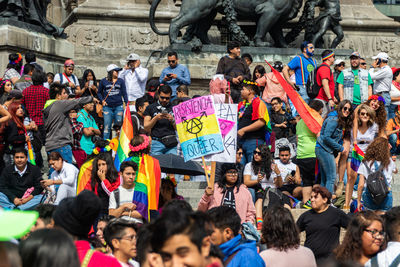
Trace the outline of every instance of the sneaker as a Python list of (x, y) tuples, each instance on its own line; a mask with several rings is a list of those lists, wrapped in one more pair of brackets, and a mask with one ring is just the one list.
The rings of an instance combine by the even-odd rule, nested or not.
[(342, 195), (343, 193), (344, 186), (344, 182), (342, 180), (340, 183), (340, 180), (337, 184), (337, 188), (335, 192), (335, 195), (338, 197)]
[(311, 205), (311, 201), (309, 199), (303, 206), (303, 208), (308, 209), (312, 209)]

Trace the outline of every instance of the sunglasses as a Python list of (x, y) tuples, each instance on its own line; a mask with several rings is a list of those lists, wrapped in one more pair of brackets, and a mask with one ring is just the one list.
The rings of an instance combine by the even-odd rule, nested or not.
[(345, 67), (345, 63), (342, 63), (338, 64), (338, 66), (340, 66)]
[(368, 116), (370, 115), (366, 112), (360, 112), (360, 116)]
[(256, 155), (260, 155), (261, 157), (261, 152), (259, 151), (254, 151), (253, 154)]
[(169, 97), (164, 97), (160, 96), (160, 99), (165, 100), (169, 100), (171, 98)]
[(350, 113), (351, 109), (352, 108), (345, 107), (343, 107), (343, 111), (349, 111)]
[(237, 152), (237, 155), (242, 156), (243, 154), (243, 152)]
[(360, 63), (360, 65), (367, 65), (367, 63)]
[(175, 63), (177, 61), (175, 60), (168, 60), (168, 63)]

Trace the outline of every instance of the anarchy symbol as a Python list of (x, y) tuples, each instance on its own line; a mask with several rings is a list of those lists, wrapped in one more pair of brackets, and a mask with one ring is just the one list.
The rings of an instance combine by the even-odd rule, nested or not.
[(194, 118), (189, 120), (188, 120), (186, 124), (186, 128), (187, 132), (188, 132), (192, 134), (197, 135), (200, 131), (201, 133), (202, 127), (203, 129), (203, 124), (200, 119), (196, 118)]

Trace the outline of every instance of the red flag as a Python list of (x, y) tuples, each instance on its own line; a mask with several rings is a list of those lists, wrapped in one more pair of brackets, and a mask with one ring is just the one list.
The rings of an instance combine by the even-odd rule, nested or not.
[(307, 126), (313, 133), (318, 134), (320, 131), (322, 126), (323, 120), (321, 116), (318, 112), (311, 108), (309, 106), (295, 90), (287, 82), (277, 70), (275, 70), (265, 59), (265, 61), (269, 66), (279, 82), (292, 102), (300, 116), (303, 120)]

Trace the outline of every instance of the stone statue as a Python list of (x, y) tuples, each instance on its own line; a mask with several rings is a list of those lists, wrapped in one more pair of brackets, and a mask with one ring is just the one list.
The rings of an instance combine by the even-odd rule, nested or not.
[[(239, 41), (244, 45), (267, 46), (271, 45), (264, 39), (269, 32), (276, 47), (287, 47), (287, 43), (283, 37), (282, 28), (284, 23), (296, 17), (299, 10), (302, 4), (302, 0), (183, 0), (178, 16), (172, 20), (168, 32), (163, 32), (159, 31), (154, 22), (155, 12), (161, 0), (153, 0), (150, 10), (150, 24), (154, 32), (161, 35), (169, 35), (171, 44), (178, 43), (185, 43), (191, 40), (195, 36), (199, 38), (204, 45), (210, 43), (207, 33), (211, 26), (215, 17), (218, 12), (225, 15), (228, 23), (228, 28), (233, 38)], [(256, 32), (254, 38), (254, 43), (245, 35), (237, 24), (237, 18), (242, 18), (256, 21)], [(188, 25), (187, 31), (182, 39), (178, 39), (179, 30)]]
[(16, 20), (30, 24), (36, 25), (41, 27), (45, 32), (54, 36), (59, 37), (63, 35), (64, 29), (56, 26), (52, 24), (47, 20), (46, 15), (48, 4), (52, 1), (48, 0), (0, 0), (0, 17), (7, 18), (12, 20)]
[[(330, 45), (329, 48), (336, 48), (344, 37), (343, 29), (340, 24), (341, 19), (340, 6), (340, 0), (307, 0), (304, 7), (302, 15), (292, 31), (285, 36), (286, 42), (291, 42), (298, 36), (302, 29), (305, 29), (304, 41), (305, 40), (312, 42), (315, 46), (319, 48), (323, 47), (323, 36), (329, 28), (336, 34), (336, 37)], [(320, 7), (320, 12), (318, 17), (314, 19), (315, 13), (315, 8)]]

